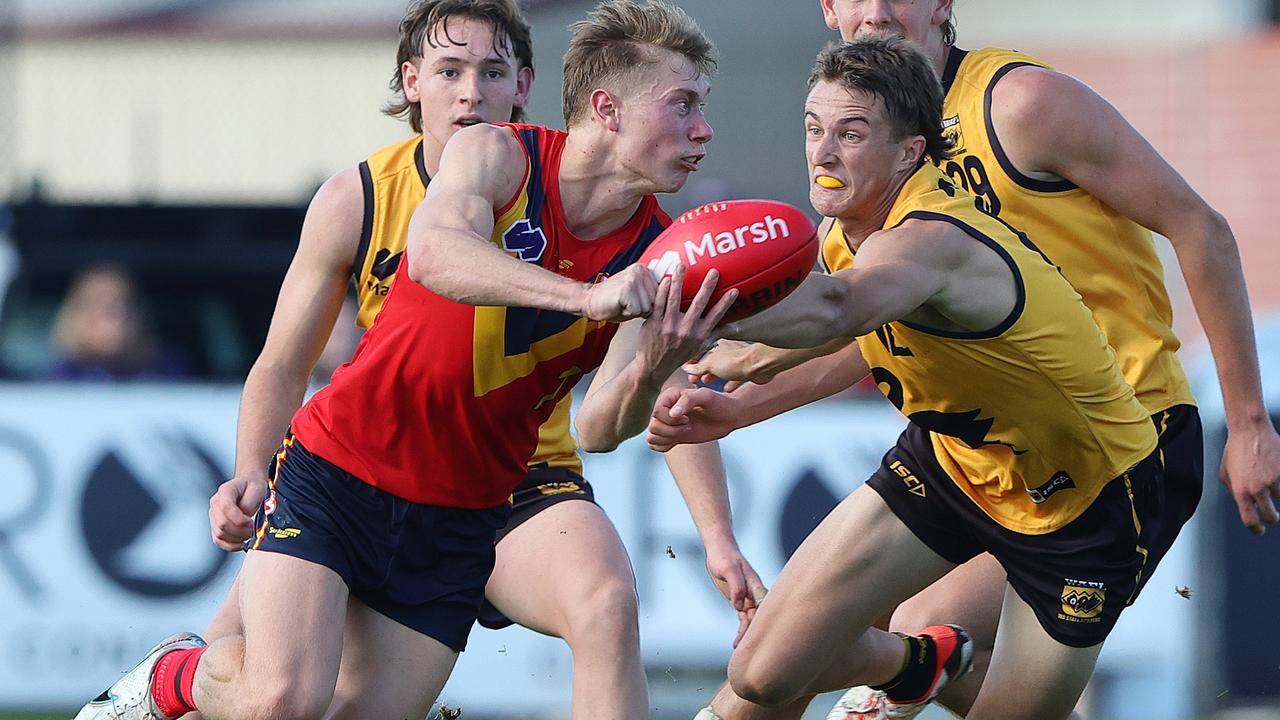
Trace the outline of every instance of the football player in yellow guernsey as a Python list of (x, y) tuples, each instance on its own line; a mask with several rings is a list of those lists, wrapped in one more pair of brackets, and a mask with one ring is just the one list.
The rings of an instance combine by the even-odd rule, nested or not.
[[(1168, 481), (1186, 516), (1195, 509), (1202, 480), (1202, 443), (1197, 412), (1176, 356), (1178, 341), (1171, 331), (1171, 311), (1150, 229), (1170, 239), (1217, 365), (1227, 418), (1228, 438), (1219, 475), (1237, 504), (1242, 523), (1256, 534), (1280, 519), (1273, 498), (1280, 495), (1280, 442), (1262, 403), (1252, 322), (1236, 244), (1227, 224), (1106, 101), (1079, 82), (1024, 54), (998, 48), (965, 51), (954, 46), (953, 0), (819, 0), (824, 20), (845, 39), (885, 35), (903, 36), (923, 47), (945, 87), (944, 126), (957, 154), (940, 164), (946, 173), (980, 199), (988, 210), (1027, 233), (1055, 262), (1092, 308), (1139, 400), (1161, 427), (1161, 447), (1170, 458)], [(911, 632), (961, 612), (976, 644), (975, 670), (941, 694), (939, 702), (962, 714), (974, 701), (994, 635), (1001, 567), (982, 555), (898, 609), (892, 627)], [(766, 386), (747, 386), (747, 396), (764, 408), (773, 400), (793, 407), (840, 390), (860, 379), (858, 365), (846, 361), (853, 348), (819, 360), (810, 370)], [(767, 382), (803, 357), (758, 347), (724, 345), (692, 369), (695, 374), (717, 375), (731, 380)], [(883, 693), (854, 689), (842, 702), (851, 718), (887, 718)], [(734, 424), (750, 424), (753, 410), (734, 406)], [(838, 235), (840, 229), (829, 222), (825, 228)]]
[[(826, 49), (819, 57), (804, 112), (813, 206), (841, 227), (824, 241), (825, 261), (842, 260), (833, 276), (814, 275), (778, 307), (725, 327), (724, 335), (784, 347), (842, 348), (843, 382), (871, 371), (883, 393), (911, 422), (876, 473), (827, 517), (789, 561), (729, 663), (730, 689), (722, 689), (701, 717), (797, 717), (812, 694), (860, 682), (882, 690), (897, 704), (888, 717), (909, 717), (968, 669), (974, 645), (961, 626), (933, 625), (902, 636), (871, 627), (884, 613), (973, 558), (987, 552), (1007, 569), (994, 654), (970, 718), (1067, 718), (1090, 676), (1099, 650), (1123, 608), (1133, 601), (1185, 520), (1168, 490), (1155, 424), (1135, 396), (1091, 313), (1042, 248), (927, 161), (949, 158), (942, 128), (942, 90), (925, 57), (900, 38), (871, 38)], [(808, 362), (770, 384), (723, 394), (704, 389), (666, 391), (650, 425), (650, 445), (662, 451), (797, 405), (786, 397), (758, 403), (750, 391), (787, 383), (798, 393), (824, 388), (827, 368)], [(746, 421), (726, 421), (728, 411), (746, 413)]]
[[(297, 252), (283, 284), (265, 345), (246, 381), (238, 426), (236, 475), (211, 499), (210, 516), (215, 541), (226, 550), (240, 549), (266, 488), (267, 464), (303, 398), (310, 372), (337, 317), (348, 282), (355, 282), (361, 327), (372, 324), (393, 281), (406, 244), (408, 224), (438, 166), (445, 142), (459, 129), (476, 123), (519, 120), (533, 80), (529, 27), (512, 0), (427, 0), (413, 4), (401, 24), (397, 66), (392, 85), (398, 94), (387, 113), (407, 117), (415, 136), (375, 152), (368, 160), (335, 175), (319, 189), (308, 211)], [(635, 581), (626, 552), (613, 526), (595, 502), (568, 426), (570, 399), (566, 397), (540, 431), (540, 441), (526, 480), (516, 491), (511, 521), (498, 535), (496, 566), (488, 582), (481, 623), (493, 628), (515, 623), (565, 639), (574, 655), (573, 717), (645, 717), (648, 698), (639, 650)], [(719, 451), (707, 446), (670, 463), (706, 546), (708, 569), (715, 583), (747, 620), (762, 584), (734, 540)], [(238, 581), (205, 634), (208, 641), (239, 632)], [(390, 676), (372, 679), (393, 693)], [(335, 707), (341, 707), (343, 689), (340, 684)]]

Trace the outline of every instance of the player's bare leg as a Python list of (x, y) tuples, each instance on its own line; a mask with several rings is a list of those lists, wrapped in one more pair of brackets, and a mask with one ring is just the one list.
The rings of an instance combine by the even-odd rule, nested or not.
[[(203, 637), (209, 644), (230, 636), (243, 636), (243, 629), (240, 618), (239, 596), (240, 582), (240, 577), (238, 572), (232, 585), (219, 608), (206, 628)], [(182, 715), (182, 720), (203, 720), (203, 716), (197, 712)]]
[(737, 696), (726, 681), (719, 689), (708, 707), (695, 716), (694, 720), (799, 720), (813, 699), (813, 695), (806, 695), (791, 704), (781, 707), (767, 707), (748, 702)]
[(485, 590), (489, 601), (512, 621), (539, 632), (563, 638), (574, 653), (572, 714), (575, 719), (643, 718), (648, 716), (648, 694), (639, 648), (638, 615), (634, 576), (627, 554), (611, 522), (598, 506), (582, 500), (567, 500), (544, 509), (505, 536), (498, 545), (496, 566)]
[(333, 720), (358, 720), (366, 718), (425, 718), (456, 663), (458, 653), (440, 642), (373, 611), (361, 601), (351, 597), (348, 606), (341, 665), (334, 697), (326, 718)]
[[(1069, 647), (1055, 641), (1045, 632), (1029, 606), (1011, 589), (1007, 588), (991, 662), (984, 682), (971, 710), (966, 716), (970, 720), (1063, 720), (1070, 717), (1079, 697), (1092, 674), (1102, 643), (1086, 648)], [(1018, 702), (1010, 702), (1010, 698), (1018, 698)]]
[(247, 554), (240, 576), (240, 612), (245, 634), (225, 637), (211, 644), (201, 659), (193, 688), (196, 704), (209, 719), (256, 717), (320, 718), (330, 703), (339, 668), (348, 593), (344, 582), (331, 569), (283, 554), (257, 551)]
[(774, 706), (790, 705), (804, 695), (861, 684), (882, 684), (894, 678), (906, 660), (904, 642), (899, 636), (873, 628), (875, 621), (901, 601), (934, 582), (954, 566), (927, 547), (897, 518), (872, 487), (863, 486), (840, 503), (804, 542), (788, 562), (729, 663), (729, 681), (738, 696), (761, 705)]
[(969, 672), (945, 688), (935, 701), (962, 717), (966, 715), (976, 698), (989, 664), (999, 621), (1006, 577), (1004, 569), (994, 557), (987, 553), (983, 553), (951, 571), (920, 593), (902, 603), (893, 614), (889, 629), (909, 635), (918, 633), (927, 627), (948, 623), (953, 623), (964, 627), (974, 642), (973, 666)]

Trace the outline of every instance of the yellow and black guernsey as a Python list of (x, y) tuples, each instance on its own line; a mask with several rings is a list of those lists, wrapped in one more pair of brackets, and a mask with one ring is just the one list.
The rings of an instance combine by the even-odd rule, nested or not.
[[(954, 332), (896, 320), (857, 340), (882, 393), (916, 425), (929, 431), (936, 458), (952, 480), (991, 518), (1005, 528), (1025, 534), (1043, 534), (1060, 528), (1082, 514), (1106, 484), (1153, 452), (1157, 439), (1152, 422), (1121, 374), (1114, 354), (1078, 294), (1029, 239), (1001, 220), (980, 210), (979, 200), (953, 185), (934, 165), (924, 165), (907, 181), (891, 209), (884, 227), (893, 228), (912, 220), (948, 223), (1007, 262), (1017, 289), (1017, 303), (1003, 323), (982, 332)], [(836, 222), (824, 240), (823, 261), (833, 271), (854, 267), (856, 260)]]
[(1015, 51), (996, 48), (968, 51), (952, 48), (944, 74), (944, 131), (954, 142), (955, 157), (941, 162), (941, 168), (954, 182), (979, 199), (989, 211), (1024, 232), (1058, 267), (1081, 295), (1116, 352), (1120, 368), (1150, 415), (1195, 400), (1176, 354), (1179, 342), (1172, 330), (1172, 312), (1153, 238), (1148, 230), (1116, 212), (1088, 192), (1065, 180), (1051, 181), (1030, 177), (1015, 167), (1003, 149), (990, 115), (993, 88), (1007, 73), (1025, 66), (1048, 67), (1040, 60)]
[[(353, 263), (353, 278), (359, 306), (357, 324), (368, 329), (381, 310), (406, 248), (409, 220), (423, 199), (430, 179), (423, 160), (421, 136), (381, 148), (358, 166), (364, 193), (364, 217), (359, 247)], [(582, 473), (582, 462), (569, 429), (572, 398), (567, 396), (557, 403), (549, 419), (539, 427), (539, 441), (530, 465), (565, 468)]]

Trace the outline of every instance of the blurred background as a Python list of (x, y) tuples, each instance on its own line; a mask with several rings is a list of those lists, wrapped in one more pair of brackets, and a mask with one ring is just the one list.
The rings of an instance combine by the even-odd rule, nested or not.
[[(383, 116), (404, 0), (0, 0), (0, 717), (66, 717), (169, 631), (204, 628), (240, 564), (208, 543), (207, 497), (232, 468), (238, 386), (260, 347), (309, 197), (325, 178), (408, 134), (407, 126)], [(1107, 96), (1231, 223), (1240, 245), (1257, 323), (1269, 407), (1280, 413), (1280, 212), (1273, 171), (1280, 163), (1274, 128), (1280, 105), (1280, 0), (1077, 0), (1071, 3), (956, 0), (960, 47), (1009, 46), (1041, 57)], [(1082, 708), (1088, 720), (1280, 718), (1280, 532), (1250, 537), (1215, 478), (1225, 430), (1216, 379), (1170, 249), (1161, 242), (1186, 364), (1195, 381), (1206, 430), (1206, 494), (1200, 510), (1109, 642)], [(772, 196), (807, 208), (800, 110), (810, 60), (828, 39), (816, 0), (681, 0), (719, 46), (722, 58), (708, 112), (717, 134), (701, 171), (666, 206), (673, 214), (703, 202), (734, 197)], [(613, 454), (588, 458), (587, 473), (632, 553), (639, 581), (644, 650), (656, 718), (690, 718), (722, 680), (736, 621), (707, 578), (696, 534), (660, 459), (633, 442)], [(768, 582), (821, 515), (872, 471), (903, 421), (876, 393), (849, 394), (739, 433), (725, 442), (742, 547)], [(568, 718), (570, 656), (560, 643), (517, 628), (476, 632), (441, 700), (475, 718)], [(527, 0), (537, 67), (530, 121), (558, 126), (565, 28), (594, 4), (575, 0)], [(335, 336), (316, 384), (350, 355), (356, 336)], [(819, 701), (810, 714), (821, 718), (831, 703)]]

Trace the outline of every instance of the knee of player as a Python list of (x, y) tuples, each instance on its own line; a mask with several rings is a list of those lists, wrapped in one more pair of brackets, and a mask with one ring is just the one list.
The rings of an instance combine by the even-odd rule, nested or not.
[(567, 640), (579, 644), (595, 641), (613, 646), (638, 643), (638, 602), (634, 582), (628, 572), (591, 586), (586, 596), (579, 601), (570, 604), (568, 620), (569, 628)]
[(315, 687), (306, 687), (306, 683), (294, 683), (286, 681), (272, 687), (259, 689), (245, 698), (249, 706), (244, 717), (256, 720), (318, 720), (324, 716), (331, 702), (333, 693), (332, 687), (326, 691)]
[(739, 698), (764, 707), (781, 707), (794, 701), (799, 695), (783, 685), (783, 680), (759, 662), (753, 662), (752, 658), (738, 650), (731, 659), (728, 670), (728, 679), (731, 688)]
[(947, 602), (939, 602), (938, 598), (923, 593), (899, 605), (892, 615), (890, 629), (894, 631), (913, 635), (928, 627), (956, 621), (955, 614)]

